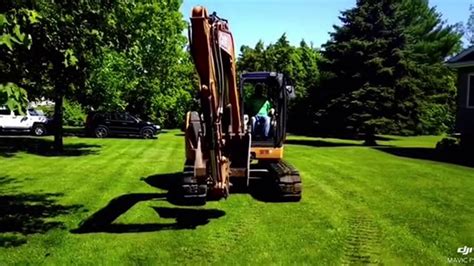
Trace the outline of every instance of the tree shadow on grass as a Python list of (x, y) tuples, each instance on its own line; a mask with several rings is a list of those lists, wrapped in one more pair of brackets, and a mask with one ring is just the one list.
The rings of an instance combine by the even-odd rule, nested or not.
[[(145, 139), (141, 136), (137, 134), (116, 134), (112, 135), (113, 134), (109, 135), (104, 139), (130, 139), (146, 141), (154, 140), (158, 140), (159, 138), (159, 134), (158, 134), (153, 137), (152, 137)], [(88, 139), (98, 139), (94, 136), (90, 135), (84, 135), (78, 136), (77, 134), (76, 137)]]
[(66, 136), (84, 137), (86, 137), (86, 133), (87, 133), (84, 127), (66, 127), (64, 128), (63, 129), (63, 135)]
[(444, 151), (438, 150), (434, 148), (410, 147), (405, 148), (399, 147), (381, 147), (375, 149), (397, 156), (418, 159), (428, 160), (453, 164), (470, 167), (474, 167), (474, 154), (460, 150), (458, 151)]
[[(285, 144), (295, 145), (299, 145), (315, 147), (353, 147), (357, 146), (362, 147), (367, 147), (367, 145), (365, 145), (363, 140), (356, 140), (361, 142), (360, 143), (348, 142), (343, 140), (339, 142), (328, 141), (320, 139), (286, 139)], [(391, 138), (379, 137), (377, 137), (376, 140), (380, 140), (387, 141), (392, 140)], [(373, 147), (387, 147), (387, 145), (384, 145), (378, 144)], [(357, 139), (352, 140), (353, 141)]]
[(17, 183), (17, 181), (13, 178), (12, 178), (5, 176), (0, 176), (0, 194), (4, 194), (2, 193), (4, 188), (3, 186), (8, 185), (12, 183)]
[[(93, 133), (89, 132), (83, 127), (74, 127), (72, 128), (64, 128), (64, 136), (72, 136), (82, 138), (96, 138)], [(138, 139), (143, 140), (143, 137), (138, 134), (131, 134), (118, 133), (114, 134), (109, 134), (108, 139)], [(160, 134), (164, 134), (168, 133), (168, 130), (161, 130), (160, 132), (153, 137), (148, 139), (149, 140), (158, 139)]]
[(24, 193), (14, 194), (0, 195), (0, 232), (15, 232), (25, 234), (43, 233), (55, 228), (61, 227), (63, 223), (50, 221), (46, 221), (46, 219), (62, 215), (69, 214), (74, 211), (77, 211), (81, 206), (79, 205), (65, 206), (55, 203), (57, 202), (53, 199), (63, 195), (62, 194), (55, 193), (33, 194)]
[(97, 154), (100, 146), (95, 144), (94, 145), (82, 143), (64, 144), (64, 151), (59, 153), (55, 151), (53, 145), (53, 141), (47, 139), (23, 136), (24, 137), (14, 136), (0, 136), (0, 157), (5, 157), (7, 158), (15, 156), (16, 153), (21, 152), (26, 152), (32, 154), (49, 157), (56, 156), (73, 156), (79, 156)]
[(194, 229), (198, 226), (208, 224), (212, 218), (213, 220), (225, 215), (224, 211), (213, 209), (170, 208), (166, 207), (152, 207), (157, 213), (160, 218), (171, 218), (176, 220), (172, 223), (159, 223), (127, 224), (113, 223), (118, 217), (125, 213), (136, 204), (143, 201), (156, 200), (164, 200), (166, 197), (166, 193), (134, 193), (120, 196), (110, 201), (109, 204), (89, 217), (80, 224), (79, 228), (72, 230), (73, 233), (91, 233), (98, 232), (119, 233), (142, 232), (149, 232), (165, 230)]
[[(361, 142), (365, 140), (365, 134), (361, 133), (357, 134), (345, 134), (331, 133), (327, 133), (305, 134), (306, 133), (298, 134), (294, 134), (290, 132), (286, 134), (289, 136), (297, 136), (313, 138), (324, 138), (337, 139), (349, 141), (361, 141)], [(378, 141), (388, 141), (396, 140), (400, 139), (396, 136), (375, 135), (374, 138)]]
[(286, 139), (285, 144), (295, 145), (299, 145), (317, 147), (334, 147), (355, 146), (363, 146), (361, 142), (361, 144), (352, 143), (348, 142), (333, 142), (321, 140), (307, 139)]
[[(51, 218), (72, 213), (77, 211), (83, 206), (79, 205), (62, 205), (57, 203), (56, 198), (64, 194), (54, 193), (5, 193), (2, 187), (0, 197), (0, 247), (14, 247), (26, 243), (25, 235), (44, 233), (57, 228), (64, 228), (64, 223), (57, 221), (51, 221)], [(2, 186), (11, 181), (12, 179), (6, 178), (0, 178)]]

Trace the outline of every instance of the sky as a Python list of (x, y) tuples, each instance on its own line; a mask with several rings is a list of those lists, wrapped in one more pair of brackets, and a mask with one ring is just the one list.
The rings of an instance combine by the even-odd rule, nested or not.
[[(276, 41), (285, 32), (292, 45), (298, 45), (303, 38), (308, 43), (312, 42), (315, 47), (319, 47), (329, 39), (329, 32), (333, 31), (333, 24), (339, 24), (339, 17), (341, 11), (354, 7), (356, 0), (184, 0), (181, 11), (188, 22), (193, 6), (200, 5), (205, 6), (211, 14), (215, 10), (219, 17), (227, 19), (235, 40), (236, 50), (239, 51), (241, 45), (248, 45), (252, 47), (261, 39), (267, 45)], [(446, 21), (451, 24), (467, 21), (469, 14), (469, 6), (474, 0), (430, 0), (430, 6), (436, 6), (437, 11), (441, 13)]]

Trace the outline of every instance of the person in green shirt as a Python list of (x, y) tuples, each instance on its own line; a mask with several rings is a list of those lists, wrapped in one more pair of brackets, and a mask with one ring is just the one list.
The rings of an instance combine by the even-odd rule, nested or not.
[(267, 98), (263, 96), (263, 87), (260, 83), (255, 86), (255, 91), (248, 101), (248, 107), (250, 111), (250, 115), (254, 116), (255, 120), (253, 122), (252, 127), (257, 133), (256, 123), (262, 126), (259, 129), (264, 131), (260, 132), (266, 139), (269, 135), (270, 127), (270, 115), (272, 111), (271, 105)]

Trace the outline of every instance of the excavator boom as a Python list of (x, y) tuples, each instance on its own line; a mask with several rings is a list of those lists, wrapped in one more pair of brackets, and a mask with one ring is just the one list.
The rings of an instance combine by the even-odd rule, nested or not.
[[(241, 101), (236, 79), (236, 73), (233, 37), (226, 20), (219, 18), (215, 13), (210, 15), (204, 7), (198, 6), (192, 9), (190, 32), (190, 49), (200, 81), (199, 94), (201, 113), (198, 118), (194, 115), (194, 122), (200, 119), (200, 128), (192, 130), (199, 132), (192, 148), (194, 156), (194, 173), (197, 179), (208, 179), (214, 183), (213, 193), (219, 197), (226, 197), (229, 192), (229, 180), (231, 173), (231, 164), (233, 157), (243, 157), (236, 151), (232, 151), (230, 147), (246, 142), (249, 147), (249, 135), (244, 132), (243, 119), (241, 113)], [(242, 164), (237, 162), (237, 166)]]

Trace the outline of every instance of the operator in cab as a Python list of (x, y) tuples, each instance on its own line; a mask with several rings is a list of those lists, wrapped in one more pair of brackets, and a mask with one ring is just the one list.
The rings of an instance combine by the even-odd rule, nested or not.
[[(256, 84), (254, 93), (248, 101), (249, 114), (253, 115), (256, 118), (253, 121), (252, 127), (256, 134), (265, 137), (263, 138), (268, 138), (270, 129), (270, 116), (273, 115), (274, 110), (272, 108), (270, 103), (267, 98), (263, 94), (263, 84)], [(257, 123), (261, 127), (256, 128)]]

